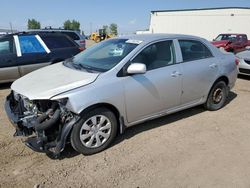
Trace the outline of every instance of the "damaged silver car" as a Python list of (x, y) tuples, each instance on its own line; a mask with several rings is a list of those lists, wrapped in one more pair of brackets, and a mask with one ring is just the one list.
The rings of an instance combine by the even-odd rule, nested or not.
[[(125, 128), (142, 122), (202, 104), (209, 110), (218, 110), (225, 105), (229, 90), (234, 86), (237, 76), (237, 67), (234, 55), (222, 53), (207, 41), (197, 37), (181, 35), (151, 34), (153, 35), (136, 35), (112, 39), (99, 43), (74, 57), (63, 62), (40, 69), (25, 76), (14, 82), (11, 87), (12, 91), (6, 100), (5, 107), (8, 116), (16, 129), (15, 136), (27, 136), (26, 145), (35, 151), (53, 153), (56, 157), (63, 151), (65, 144), (70, 143), (76, 151), (88, 155), (102, 151), (110, 145), (118, 133), (123, 133)], [(109, 53), (114, 51), (119, 48), (119, 53)]]

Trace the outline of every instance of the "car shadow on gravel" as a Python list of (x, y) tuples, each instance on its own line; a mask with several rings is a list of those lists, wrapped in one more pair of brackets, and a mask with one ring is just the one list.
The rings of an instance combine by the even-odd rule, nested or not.
[(61, 154), (59, 154), (61, 155), (56, 157), (54, 156), (52, 155), (54, 154), (46, 154), (50, 159), (61, 160), (65, 159), (66, 158), (72, 158), (76, 156), (81, 155), (76, 151), (74, 150), (70, 144), (66, 144), (65, 148)]
[[(206, 111), (203, 107), (202, 105), (195, 107), (172, 114), (168, 115), (152, 120), (136, 125), (126, 129), (125, 133), (121, 135), (119, 134), (112, 145), (108, 148), (110, 148), (122, 142), (127, 139), (129, 139), (136, 135), (145, 131), (148, 131), (152, 129), (161, 127), (162, 126), (168, 126), (166, 125), (180, 120), (183, 119), (202, 113)], [(81, 154), (77, 152), (68, 144), (65, 148), (65, 150), (63, 151), (58, 159), (60, 160), (66, 158), (71, 158)], [(231, 91), (230, 91), (227, 102), (225, 106), (227, 105), (237, 97), (237, 94)]]
[[(198, 114), (202, 113), (206, 111), (204, 107), (201, 105), (199, 106), (198, 106), (188, 109), (175, 113), (168, 115), (152, 120), (134, 126), (127, 129), (123, 135), (119, 135), (113, 145), (118, 144), (123, 141), (123, 140), (128, 139), (142, 132), (152, 130), (150, 129), (158, 128), (162, 126), (167, 126), (167, 125), (183, 119), (185, 119)], [(227, 105), (237, 97), (237, 94), (231, 91), (229, 93), (228, 99), (225, 105), (226, 106)]]

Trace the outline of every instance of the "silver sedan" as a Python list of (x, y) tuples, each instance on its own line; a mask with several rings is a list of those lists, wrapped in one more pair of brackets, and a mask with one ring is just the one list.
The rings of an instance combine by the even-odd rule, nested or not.
[(24, 135), (29, 137), (25, 144), (37, 152), (50, 152), (57, 156), (64, 148), (66, 142), (69, 141), (75, 150), (81, 153), (89, 155), (102, 151), (109, 146), (118, 133), (123, 133), (126, 128), (142, 122), (202, 104), (209, 110), (218, 110), (225, 105), (229, 90), (234, 86), (237, 76), (237, 63), (233, 54), (229, 53), (223, 53), (204, 39), (198, 37), (182, 35), (153, 34), (149, 35), (140, 35), (126, 36), (109, 40), (99, 43), (76, 56), (63, 62), (33, 72), (19, 79), (12, 84), (12, 92), (7, 98), (5, 108), (10, 119), (16, 127), (16, 135)]
[(239, 59), (239, 74), (245, 75), (249, 75), (250, 77), (250, 49), (247, 49), (247, 50), (236, 54), (236, 55)]

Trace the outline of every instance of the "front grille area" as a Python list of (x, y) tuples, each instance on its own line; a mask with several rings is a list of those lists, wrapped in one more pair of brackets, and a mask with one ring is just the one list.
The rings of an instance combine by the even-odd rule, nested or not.
[(239, 72), (241, 73), (248, 74), (250, 75), (250, 69), (245, 69), (239, 68)]
[(246, 63), (250, 65), (250, 60), (244, 60)]

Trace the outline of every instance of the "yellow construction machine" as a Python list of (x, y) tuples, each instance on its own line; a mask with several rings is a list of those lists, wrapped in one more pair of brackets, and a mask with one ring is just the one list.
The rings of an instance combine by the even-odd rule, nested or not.
[(99, 29), (99, 32), (94, 32), (90, 35), (90, 39), (96, 41), (94, 42), (99, 42), (113, 37), (113, 35), (108, 33), (107, 33), (105, 29)]

